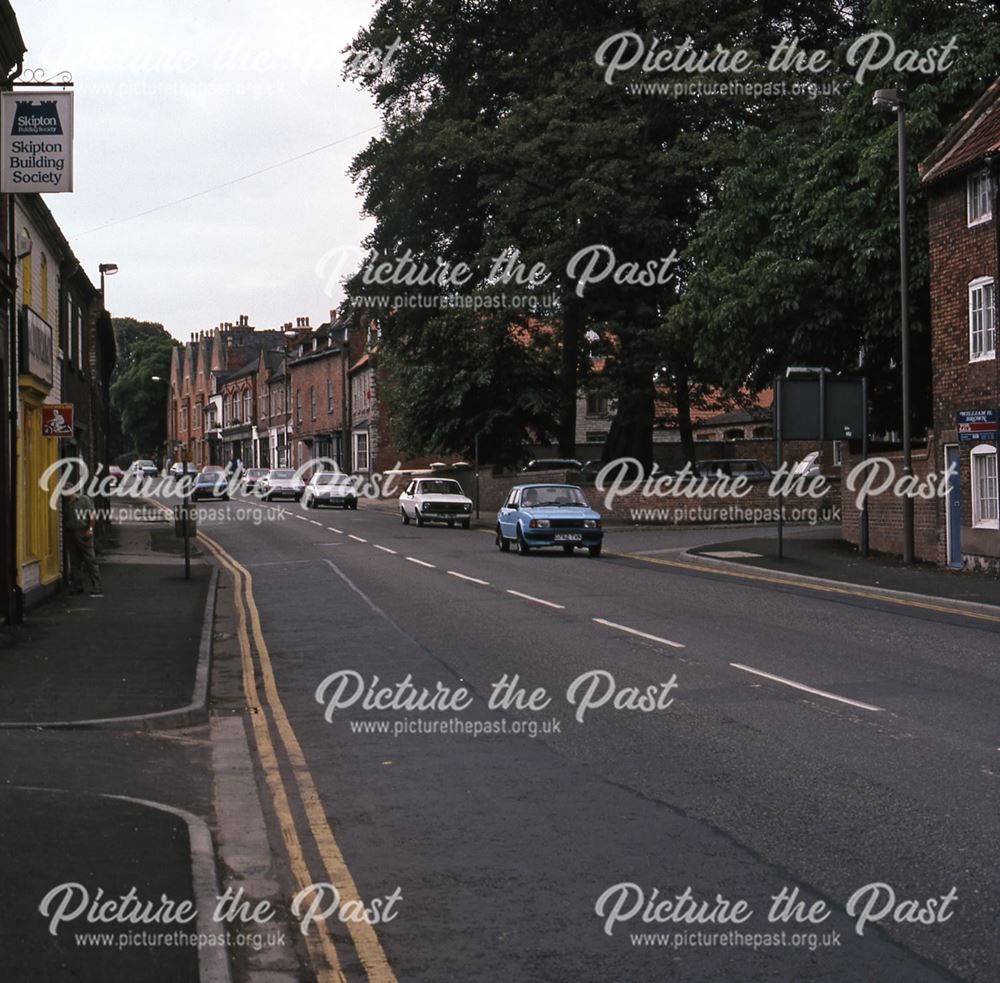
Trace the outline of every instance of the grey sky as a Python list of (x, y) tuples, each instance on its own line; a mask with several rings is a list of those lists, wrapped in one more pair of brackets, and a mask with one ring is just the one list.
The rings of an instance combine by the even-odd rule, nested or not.
[(362, 221), (356, 189), (345, 173), (351, 158), (374, 133), (362, 134), (321, 152), (205, 196), (94, 232), (90, 230), (222, 183), (379, 124), (372, 101), (357, 85), (342, 79), (343, 49), (373, 13), (373, 3), (351, 0), (13, 0), (26, 45), (25, 67), (72, 71), (75, 83), (75, 192), (44, 197), (95, 283), (99, 262), (118, 262), (121, 271), (106, 284), (111, 313), (162, 322), (179, 339), (245, 313), (260, 327), (270, 327), (306, 314), (318, 324), (344, 296), (339, 284), (328, 294), (333, 249), (342, 261), (353, 257), (370, 223)]

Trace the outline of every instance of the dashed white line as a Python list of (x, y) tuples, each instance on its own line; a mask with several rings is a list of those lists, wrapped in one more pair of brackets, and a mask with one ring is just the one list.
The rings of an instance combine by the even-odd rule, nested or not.
[(373, 544), (375, 549), (391, 554), (395, 555), (398, 553), (395, 550), (378, 544)]
[(491, 582), (466, 575), (456, 571), (448, 570), (448, 574), (457, 578), (484, 586), (489, 586)]
[(626, 633), (652, 641), (675, 648), (684, 648), (685, 646), (681, 643), (667, 639), (600, 618), (593, 618), (592, 620), (597, 623)]
[(342, 530), (339, 529), (334, 527), (326, 527), (328, 530), (334, 532), (338, 534), (342, 534)]
[(507, 593), (520, 598), (555, 609), (565, 609), (565, 606), (513, 590), (507, 589)]
[(306, 516), (300, 515), (295, 515), (295, 518), (299, 519), (303, 521), (311, 521)]
[(882, 712), (884, 708), (854, 700), (811, 687), (779, 676), (736, 663), (729, 663), (732, 667), (817, 696), (873, 712)]
[(322, 525), (322, 523), (316, 520), (309, 520), (311, 523), (320, 526)]
[(407, 561), (408, 561), (427, 568), (435, 568), (435, 565), (419, 559), (414, 557), (406, 556)]
[(356, 541), (363, 543), (367, 543), (368, 541), (361, 537), (357, 536), (353, 534), (348, 534), (348, 538), (350, 538)]

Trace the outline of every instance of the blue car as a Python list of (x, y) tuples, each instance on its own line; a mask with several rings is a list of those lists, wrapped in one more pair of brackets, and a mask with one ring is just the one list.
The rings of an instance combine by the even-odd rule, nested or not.
[(569, 555), (577, 548), (586, 548), (592, 557), (601, 556), (603, 533), (600, 514), (590, 508), (579, 486), (562, 484), (528, 484), (513, 487), (506, 501), (497, 514), (496, 545), (503, 552), (509, 551), (512, 543), (516, 543), (519, 552), (524, 555), (537, 548), (559, 546)]

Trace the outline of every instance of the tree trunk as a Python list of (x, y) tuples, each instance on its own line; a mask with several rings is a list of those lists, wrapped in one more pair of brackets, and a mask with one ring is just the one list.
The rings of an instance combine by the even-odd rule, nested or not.
[(683, 453), (686, 460), (693, 465), (695, 461), (695, 445), (691, 415), (688, 366), (682, 359), (676, 359), (671, 366), (675, 392), (675, 400), (677, 412), (677, 419)]
[(579, 353), (579, 340), (584, 321), (584, 309), (577, 297), (566, 298), (563, 316), (558, 435), (559, 455), (565, 458), (576, 458), (576, 437), (577, 377)]

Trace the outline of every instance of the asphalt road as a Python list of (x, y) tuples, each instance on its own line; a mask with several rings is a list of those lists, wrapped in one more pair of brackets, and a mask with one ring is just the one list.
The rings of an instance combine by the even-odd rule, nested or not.
[[(744, 980), (995, 980), (1000, 974), (997, 838), (1000, 809), (1000, 623), (937, 610), (708, 574), (614, 555), (642, 550), (662, 559), (691, 542), (692, 533), (608, 531), (604, 556), (498, 553), (487, 530), (403, 526), (393, 514), (373, 509), (312, 511), (281, 505), (236, 518), (244, 503), (202, 506), (201, 529), (248, 570), (277, 687), (340, 849), (363, 899), (399, 895), (394, 918), (374, 928), (397, 979), (437, 981)], [(439, 698), (465, 686), (473, 702), (458, 709), (367, 709), (349, 701), (363, 690), (397, 686), (407, 680)], [(496, 683), (512, 678), (544, 708), (488, 707)], [(772, 896), (798, 890), (800, 920), (769, 917)], [(363, 978), (341, 925), (333, 934), (348, 979)], [(644, 921), (645, 905), (686, 893), (691, 898)], [(740, 902), (740, 921), (725, 921), (724, 903)], [(652, 694), (653, 709), (636, 709), (636, 690)], [(810, 923), (803, 912), (819, 900), (826, 903)]]

